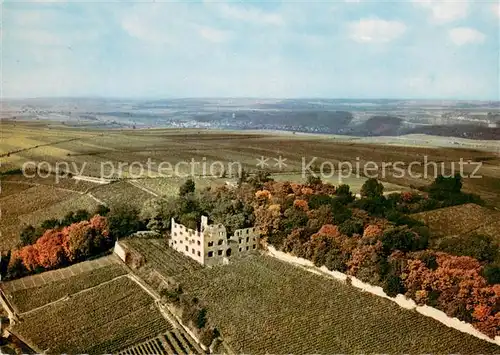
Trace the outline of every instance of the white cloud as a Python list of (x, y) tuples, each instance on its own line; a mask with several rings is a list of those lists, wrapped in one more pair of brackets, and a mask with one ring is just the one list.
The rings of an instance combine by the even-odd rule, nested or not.
[(500, 3), (497, 3), (492, 5), (492, 10), (494, 13), (494, 14), (500, 18)]
[(445, 23), (450, 22), (461, 19), (467, 17), (469, 9), (469, 5), (468, 0), (413, 0), (416, 5), (422, 7), (426, 9), (430, 12), (432, 20), (438, 23)]
[(477, 30), (472, 28), (462, 27), (457, 27), (450, 30), (448, 34), (453, 43), (460, 46), (462, 45), (476, 43), (483, 43), (485, 39), (485, 35)]
[(199, 30), (199, 32), (200, 36), (209, 41), (217, 43), (220, 43), (228, 41), (231, 37), (231, 33), (227, 31), (224, 31), (213, 28), (208, 27), (204, 27)]
[(392, 41), (403, 35), (406, 30), (406, 26), (404, 23), (397, 21), (388, 21), (375, 18), (373, 19), (362, 19), (356, 22), (351, 22), (349, 25), (350, 35), (352, 39), (358, 42), (371, 43), (384, 43)]
[(245, 22), (260, 25), (269, 25), (280, 26), (284, 24), (285, 22), (281, 14), (271, 12), (267, 12), (253, 6), (231, 5), (224, 3), (206, 2), (206, 4), (216, 9), (221, 16), (231, 20)]
[(130, 8), (122, 13), (120, 19), (122, 28), (131, 36), (143, 41), (155, 44), (176, 44), (191, 39), (196, 33), (196, 26), (194, 22), (197, 13), (192, 11), (183, 3), (158, 3), (145, 6), (138, 5)]

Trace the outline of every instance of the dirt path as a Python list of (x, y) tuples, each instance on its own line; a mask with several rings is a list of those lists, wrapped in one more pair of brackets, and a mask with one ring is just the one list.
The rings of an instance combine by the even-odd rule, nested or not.
[(25, 148), (12, 151), (6, 153), (0, 154), (0, 157), (8, 157), (11, 155), (27, 151), (36, 149), (41, 147), (52, 146), (63, 143), (70, 142), (82, 139), (83, 138), (70, 138), (72, 139), (68, 139), (54, 142), (50, 143), (37, 145), (32, 147)]
[(60, 187), (58, 187), (54, 184), (49, 185), (49, 184), (32, 183), (28, 182), (20, 181), (4, 181), (4, 183), (8, 183), (32, 186), (35, 187), (44, 186), (48, 187), (52, 187), (59, 190), (70, 192), (77, 193), (81, 195), (85, 194), (85, 192), (81, 191), (74, 190)]
[(93, 193), (87, 192), (87, 195), (91, 198), (93, 199), (100, 204), (107, 207), (108, 206), (107, 203), (99, 199), (92, 194)]
[(127, 182), (131, 184), (133, 186), (140, 189), (145, 192), (155, 197), (160, 197), (160, 195), (147, 188), (142, 186), (135, 180), (127, 180)]

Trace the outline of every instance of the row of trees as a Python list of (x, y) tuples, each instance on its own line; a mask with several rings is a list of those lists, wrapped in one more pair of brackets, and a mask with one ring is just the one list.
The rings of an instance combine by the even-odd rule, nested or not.
[(253, 209), (251, 205), (246, 203), (245, 195), (249, 195), (243, 188), (237, 189), (230, 189), (224, 186), (219, 187), (214, 189), (210, 188), (200, 191), (195, 191), (195, 182), (189, 178), (180, 188), (178, 196), (167, 198), (160, 198), (149, 201), (143, 208), (141, 212), (140, 218), (148, 221), (147, 228), (162, 233), (169, 231), (171, 222), (171, 218), (175, 218), (178, 222), (192, 229), (197, 229), (202, 215), (206, 215), (210, 217), (210, 221), (216, 223), (221, 223), (226, 226), (228, 233), (232, 233), (234, 230), (253, 226), (255, 221), (253, 214)]
[(141, 218), (139, 210), (128, 206), (117, 206), (111, 209), (105, 206), (100, 205), (92, 212), (83, 209), (67, 213), (62, 219), (50, 219), (43, 221), (37, 228), (30, 225), (26, 226), (20, 233), (20, 241), (18, 247), (2, 256), (0, 263), (0, 272), (3, 278), (10, 279), (21, 277), (30, 274), (66, 266), (72, 263), (82, 261), (109, 250), (117, 239), (129, 236), (138, 231), (146, 228), (145, 224)]
[(15, 278), (30, 274), (63, 267), (75, 262), (81, 261), (107, 250), (112, 246), (108, 221), (106, 217), (96, 215), (87, 221), (81, 221), (62, 228), (50, 229), (46, 230), (40, 238), (38, 238), (34, 244), (24, 246), (11, 252), (7, 269), (7, 278)]
[(45, 220), (38, 226), (28, 225), (23, 228), (20, 233), (20, 239), (19, 237), (20, 246), (24, 246), (36, 243), (36, 242), (47, 230), (54, 229), (59, 229), (81, 221), (89, 220), (93, 215), (97, 215), (105, 216), (109, 213), (110, 209), (103, 205), (98, 205), (94, 212), (90, 212), (84, 209), (80, 209), (76, 211), (69, 211), (64, 217), (60, 219), (53, 218)]

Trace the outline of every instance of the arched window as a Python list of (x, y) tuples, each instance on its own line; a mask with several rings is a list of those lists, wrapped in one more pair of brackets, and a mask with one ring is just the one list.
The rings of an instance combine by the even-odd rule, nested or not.
[(230, 248), (229, 247), (226, 251), (226, 256), (229, 257), (231, 256), (231, 252), (232, 252)]

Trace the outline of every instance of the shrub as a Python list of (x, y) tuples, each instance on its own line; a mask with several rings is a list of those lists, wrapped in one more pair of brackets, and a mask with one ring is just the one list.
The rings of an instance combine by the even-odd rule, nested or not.
[(384, 280), (383, 285), (383, 289), (386, 294), (391, 297), (394, 297), (399, 294), (403, 294), (405, 293), (405, 289), (402, 281), (400, 277), (396, 275), (392, 274), (389, 274), (387, 278)]

